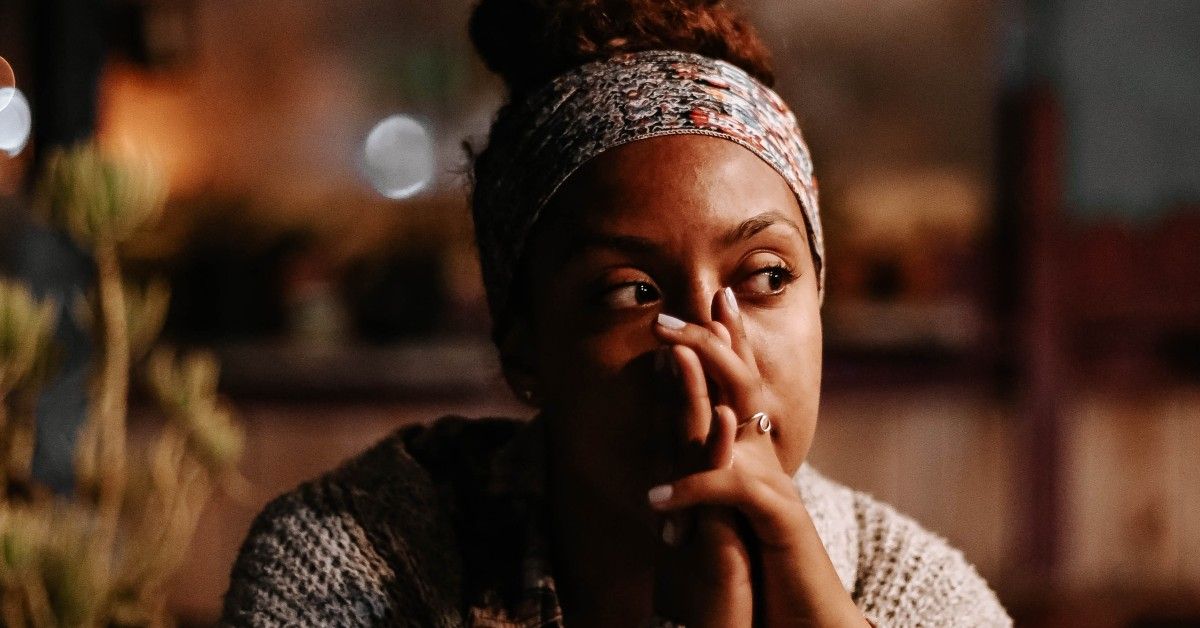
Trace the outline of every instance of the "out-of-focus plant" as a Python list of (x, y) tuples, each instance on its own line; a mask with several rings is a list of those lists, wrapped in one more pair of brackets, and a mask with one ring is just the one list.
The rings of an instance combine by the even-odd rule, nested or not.
[(57, 354), (52, 340), (57, 321), (57, 305), (51, 300), (39, 301), (23, 286), (0, 280), (0, 457), (0, 481), (6, 488), (5, 492), (29, 492), (34, 488), (29, 479), (35, 436), (35, 406), (38, 393), (51, 373)]
[[(75, 314), (95, 339), (97, 356), (90, 382), (88, 411), (77, 442), (75, 499), (59, 498), (33, 481), (30, 474), (37, 394), (52, 373), (58, 354), (52, 338), (61, 305), (51, 300), (37, 300), (25, 287), (0, 279), (0, 620), (6, 626), (170, 625), (164, 597), (167, 581), (184, 559), (203, 508), (215, 490), (238, 491), (243, 483), (235, 468), (243, 447), (243, 431), (217, 395), (218, 365), (210, 355), (198, 353), (179, 356), (170, 348), (156, 347), (170, 297), (166, 283), (157, 280), (139, 284), (127, 280), (121, 269), (121, 248), (159, 217), (164, 203), (164, 187), (152, 169), (127, 167), (110, 160), (89, 143), (51, 154), (38, 186), (37, 202), (44, 217), (91, 253), (96, 265), (95, 286), (75, 307)], [(130, 450), (126, 430), (131, 374), (139, 364), (149, 394), (165, 420), (145, 451)]]

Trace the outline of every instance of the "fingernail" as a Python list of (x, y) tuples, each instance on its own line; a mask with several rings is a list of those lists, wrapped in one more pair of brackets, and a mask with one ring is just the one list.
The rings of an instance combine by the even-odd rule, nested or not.
[(724, 290), (726, 301), (733, 313), (737, 314), (740, 312), (734, 293), (731, 287), (725, 287)]
[(648, 497), (650, 502), (654, 504), (659, 504), (665, 502), (671, 497), (673, 490), (671, 484), (662, 484), (654, 487), (648, 491)]
[(679, 319), (663, 313), (659, 313), (657, 319), (658, 323), (666, 328), (674, 330), (680, 330), (687, 326), (685, 322)]
[(675, 523), (672, 519), (667, 519), (664, 523), (662, 529), (662, 540), (669, 546), (674, 547), (677, 545), (679, 538), (677, 527)]

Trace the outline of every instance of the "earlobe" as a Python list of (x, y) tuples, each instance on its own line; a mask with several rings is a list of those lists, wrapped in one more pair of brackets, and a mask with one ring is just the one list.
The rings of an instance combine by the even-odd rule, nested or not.
[(501, 363), (504, 377), (510, 387), (522, 401), (535, 406), (541, 406), (541, 396), (540, 383), (535, 366), (527, 326), (522, 322), (512, 323), (502, 337), (499, 346)]

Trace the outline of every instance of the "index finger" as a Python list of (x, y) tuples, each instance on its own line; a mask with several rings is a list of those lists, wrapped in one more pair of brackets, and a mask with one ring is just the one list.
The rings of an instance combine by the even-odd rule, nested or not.
[(730, 337), (730, 344), (734, 350), (750, 368), (757, 372), (757, 362), (747, 336), (741, 312), (732, 287), (725, 287), (715, 295), (713, 306), (713, 319), (725, 327)]
[(672, 349), (673, 357), (679, 366), (685, 400), (685, 409), (680, 427), (682, 440), (689, 445), (702, 445), (707, 441), (712, 419), (712, 403), (706, 378), (700, 358), (692, 348), (684, 345), (673, 345)]

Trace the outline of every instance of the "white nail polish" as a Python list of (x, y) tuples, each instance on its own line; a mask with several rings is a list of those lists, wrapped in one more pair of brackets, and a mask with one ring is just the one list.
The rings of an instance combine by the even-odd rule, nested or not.
[(666, 501), (671, 497), (673, 490), (672, 486), (669, 484), (662, 484), (654, 487), (648, 491), (648, 498), (651, 503), (659, 504)]
[(663, 313), (659, 313), (657, 319), (658, 323), (669, 329), (676, 330), (680, 330), (687, 326), (685, 322), (679, 319)]
[(739, 307), (731, 287), (725, 287), (724, 290), (726, 300), (733, 313), (737, 314), (740, 312)]
[(667, 546), (675, 547), (678, 542), (678, 531), (675, 522), (671, 519), (667, 519), (664, 523), (662, 529), (662, 539)]

